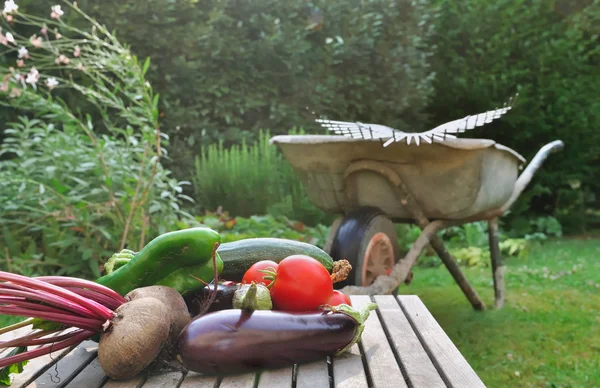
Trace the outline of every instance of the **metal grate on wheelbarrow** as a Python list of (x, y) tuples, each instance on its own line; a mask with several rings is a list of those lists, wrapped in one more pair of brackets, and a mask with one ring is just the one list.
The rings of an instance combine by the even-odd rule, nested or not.
[(503, 107), (477, 114), (468, 116), (442, 124), (428, 131), (417, 133), (409, 133), (379, 124), (372, 124), (357, 122), (352, 122), (338, 121), (319, 118), (315, 120), (320, 125), (337, 134), (358, 139), (387, 139), (383, 144), (384, 148), (395, 142), (399, 142), (405, 139), (407, 144), (414, 142), (418, 146), (422, 140), (428, 143), (435, 141), (443, 141), (447, 138), (457, 138), (450, 133), (462, 133), (466, 131), (489, 123), (507, 113), (511, 108), (518, 94), (517, 93), (504, 103)]

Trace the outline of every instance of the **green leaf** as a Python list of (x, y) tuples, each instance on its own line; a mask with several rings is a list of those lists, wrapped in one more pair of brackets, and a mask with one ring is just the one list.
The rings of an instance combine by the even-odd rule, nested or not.
[[(0, 383), (1, 383), (7, 386), (11, 386), (11, 382), (10, 375), (13, 374), (17, 374), (22, 372), (24, 367), (29, 361), (22, 361), (5, 367), (0, 369)], [(27, 351), (27, 347), (19, 347), (14, 349), (3, 358), (17, 355), (23, 353)]]
[(150, 57), (147, 57), (143, 65), (142, 72), (142, 76), (144, 76), (149, 68), (150, 62)]
[(42, 319), (36, 318), (33, 319), (32, 327), (33, 329), (46, 330), (59, 330), (64, 328), (64, 325), (59, 323), (47, 321)]

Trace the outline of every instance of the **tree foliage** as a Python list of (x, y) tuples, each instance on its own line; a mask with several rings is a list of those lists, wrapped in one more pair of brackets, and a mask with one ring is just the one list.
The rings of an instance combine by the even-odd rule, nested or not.
[[(517, 215), (529, 210), (541, 213), (553, 213), (570, 229), (584, 227), (586, 216), (585, 209), (594, 207), (599, 199), (595, 195), (600, 192), (600, 112), (600, 43), (600, 1), (530, 0), (466, 1), (438, 0), (440, 11), (435, 34), (431, 39), (438, 47), (432, 63), (436, 73), (434, 84), (435, 92), (428, 107), (433, 121), (440, 122), (499, 106), (509, 93), (519, 91), (516, 106), (503, 119), (476, 130), (469, 136), (493, 139), (516, 150), (530, 160), (543, 144), (558, 139), (564, 140), (565, 148), (561, 153), (551, 155), (534, 179), (531, 189), (527, 191), (513, 209)], [(514, 217), (515, 225), (527, 222)]]

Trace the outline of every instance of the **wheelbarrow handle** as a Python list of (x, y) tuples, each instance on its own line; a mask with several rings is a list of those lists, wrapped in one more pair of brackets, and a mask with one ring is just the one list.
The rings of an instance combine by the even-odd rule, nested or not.
[(500, 209), (503, 213), (511, 207), (521, 194), (530, 182), (537, 171), (539, 169), (550, 154), (560, 151), (564, 148), (564, 144), (560, 139), (547, 144), (541, 148), (518, 178), (510, 198)]

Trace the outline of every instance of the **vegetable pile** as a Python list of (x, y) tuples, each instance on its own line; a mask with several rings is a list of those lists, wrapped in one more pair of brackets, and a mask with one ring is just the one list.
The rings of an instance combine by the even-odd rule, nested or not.
[(27, 361), (54, 351), (74, 346), (87, 339), (98, 340), (98, 359), (105, 373), (116, 381), (133, 377), (154, 363), (202, 373), (219, 375), (243, 373), (313, 361), (342, 353), (359, 341), (367, 318), (376, 305), (371, 303), (361, 311), (354, 310), (348, 297), (333, 287), (334, 283), (345, 280), (352, 267), (344, 260), (335, 262), (323, 251), (313, 245), (282, 239), (251, 239), (220, 245), (220, 236), (209, 227), (186, 229), (163, 234), (151, 241), (139, 252), (124, 250), (113, 255), (104, 265), (105, 275), (95, 281), (67, 277), (51, 276), (32, 278), (0, 271), (0, 313), (27, 317), (26, 321), (1, 329), (2, 334), (31, 325), (31, 332), (0, 343), (0, 349), (15, 348), (0, 360), (0, 374), (18, 373)]

